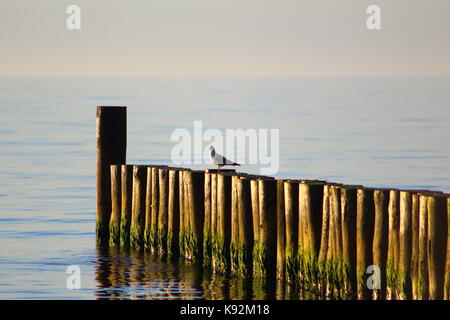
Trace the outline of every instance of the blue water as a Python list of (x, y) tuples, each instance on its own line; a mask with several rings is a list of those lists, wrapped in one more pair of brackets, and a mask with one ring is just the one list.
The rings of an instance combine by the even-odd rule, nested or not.
[[(196, 265), (166, 261), (157, 257), (116, 252), (96, 251), (95, 243), (95, 106), (100, 105), (128, 105), (128, 145), (127, 162), (132, 163), (170, 163), (171, 142), (170, 135), (175, 128), (193, 129), (193, 120), (202, 120), (204, 128), (280, 128), (280, 177), (327, 179), (336, 182), (373, 186), (450, 191), (450, 78), (239, 78), (46, 78), (0, 78), (0, 299), (89, 299), (114, 297), (139, 299), (144, 298), (290, 298), (277, 295), (277, 289), (214, 276), (200, 271)], [(81, 270), (81, 289), (69, 290), (66, 286), (68, 265), (78, 265)], [(243, 165), (241, 171), (259, 173), (259, 166)]]

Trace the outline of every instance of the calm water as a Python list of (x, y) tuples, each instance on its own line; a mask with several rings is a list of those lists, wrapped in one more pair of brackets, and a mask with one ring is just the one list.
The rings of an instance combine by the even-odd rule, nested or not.
[[(169, 78), (147, 79), (81, 79), (0, 78), (0, 299), (89, 299), (115, 297), (124, 298), (300, 298), (280, 295), (275, 285), (266, 285), (241, 279), (227, 279), (199, 271), (199, 266), (163, 260), (157, 257), (119, 252), (96, 251), (95, 243), (95, 105), (128, 105), (128, 163), (169, 163), (172, 144), (170, 137), (173, 130), (180, 127), (192, 130), (194, 120), (202, 120), (204, 128), (280, 128), (280, 177), (317, 178), (343, 183), (404, 188), (425, 188), (450, 192), (450, 78), (332, 79), (261, 78), (257, 79), (175, 79)], [(77, 264), (81, 269), (81, 290), (66, 290), (66, 267)], [(258, 173), (259, 166), (241, 166), (240, 171)]]

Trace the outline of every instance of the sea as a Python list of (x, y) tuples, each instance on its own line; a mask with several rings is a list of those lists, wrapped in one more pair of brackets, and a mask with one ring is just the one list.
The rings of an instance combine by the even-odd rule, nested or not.
[[(96, 247), (95, 234), (96, 106), (127, 106), (127, 164), (172, 164), (172, 151), (177, 142), (172, 139), (174, 131), (181, 128), (193, 133), (195, 121), (201, 121), (204, 130), (214, 128), (224, 133), (229, 129), (279, 130), (279, 139), (273, 142), (279, 152), (277, 178), (318, 179), (347, 184), (406, 189), (424, 189), (450, 192), (450, 77), (329, 78), (311, 77), (210, 77), (2, 77), (0, 81), (0, 299), (315, 299), (313, 295), (284, 290), (282, 283), (263, 283), (256, 279), (236, 279), (212, 274), (197, 264), (124, 250)], [(248, 164), (244, 161), (238, 171), (259, 174), (264, 164)], [(70, 286), (73, 266), (79, 271), (80, 281), (77, 288)], [(195, 168), (211, 168), (210, 163), (180, 165)]]

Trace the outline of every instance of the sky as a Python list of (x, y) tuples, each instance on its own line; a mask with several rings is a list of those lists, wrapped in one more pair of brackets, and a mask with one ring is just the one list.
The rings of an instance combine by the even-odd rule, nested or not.
[[(450, 1), (446, 0), (339, 0), (148, 0), (144, 1), (80, 0), (13, 0), (0, 0), (0, 76), (255, 76), (450, 76)], [(74, 4), (81, 8), (81, 30), (67, 30), (67, 7)], [(367, 7), (374, 4), (381, 8), (381, 30), (367, 30)]]

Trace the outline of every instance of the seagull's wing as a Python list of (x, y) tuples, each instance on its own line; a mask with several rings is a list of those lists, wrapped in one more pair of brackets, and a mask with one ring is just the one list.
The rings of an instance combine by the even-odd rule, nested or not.
[(217, 165), (238, 165), (238, 164), (227, 159), (221, 155), (216, 152), (213, 158), (213, 162)]

